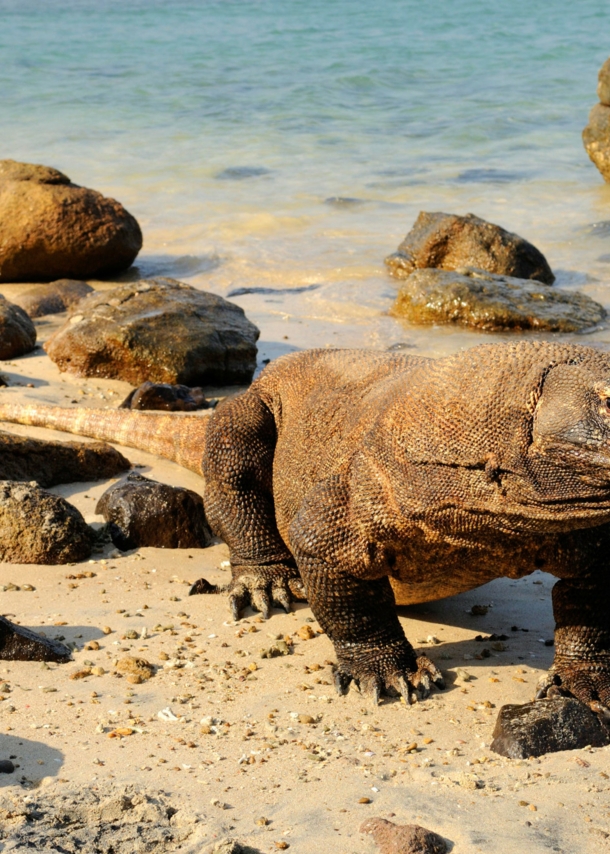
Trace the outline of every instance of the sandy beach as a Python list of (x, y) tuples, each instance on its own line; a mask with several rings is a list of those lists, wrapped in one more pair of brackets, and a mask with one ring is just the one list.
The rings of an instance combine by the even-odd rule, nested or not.
[[(74, 645), (73, 662), (65, 665), (5, 661), (0, 668), (0, 727), (4, 758), (14, 757), (15, 773), (1, 776), (0, 831), (3, 851), (18, 850), (28, 839), (37, 846), (52, 845), (55, 812), (73, 816), (62, 837), (99, 845), (100, 826), (119, 853), (137, 850), (201, 852), (230, 837), (264, 852), (290, 847), (301, 854), (374, 852), (374, 843), (358, 831), (363, 820), (373, 815), (426, 826), (452, 842), (454, 852), (598, 852), (610, 845), (610, 766), (607, 749), (583, 749), (522, 761), (505, 760), (488, 749), (499, 706), (531, 700), (537, 680), (551, 662), (553, 649), (543, 643), (553, 635), (550, 593), (554, 578), (539, 572), (519, 581), (503, 579), (469, 593), (423, 606), (399, 609), (402, 624), (415, 646), (426, 650), (446, 674), (447, 689), (410, 708), (389, 698), (376, 709), (354, 690), (340, 699), (331, 684), (332, 645), (319, 630), (309, 607), (297, 603), (290, 616), (276, 611), (267, 623), (250, 610), (239, 623), (231, 621), (224, 596), (188, 596), (189, 585), (201, 576), (218, 584), (228, 581), (227, 546), (218, 542), (205, 550), (144, 549), (120, 554), (110, 545), (88, 562), (68, 566), (0, 565), (0, 583), (5, 588), (3, 613), (11, 619)], [(116, 406), (130, 388), (122, 382), (62, 376), (41, 349), (0, 367), (12, 383), (2, 396), (90, 406)], [(144, 475), (202, 492), (201, 478), (170, 463), (129, 448), (127, 456)], [(53, 490), (76, 504), (90, 524), (102, 524), (94, 505), (111, 482), (63, 485)], [(116, 667), (124, 656), (144, 657), (156, 670), (151, 679), (135, 685)], [(4, 424), (9, 431), (43, 437), (68, 438), (53, 431)], [(280, 638), (287, 641), (291, 654), (270, 659), (260, 655)], [(62, 319), (58, 316), (37, 322), (42, 341)], [(127, 811), (119, 805), (125, 792), (141, 804)], [(176, 811), (165, 824), (158, 819), (159, 804)], [(489, 605), (486, 615), (471, 616), (471, 605)], [(475, 640), (492, 634), (508, 636), (505, 642)], [(154, 847), (134, 848), (134, 833)]]

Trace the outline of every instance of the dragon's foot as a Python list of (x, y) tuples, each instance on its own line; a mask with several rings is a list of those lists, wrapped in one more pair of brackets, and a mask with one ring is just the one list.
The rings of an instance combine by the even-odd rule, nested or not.
[(536, 699), (561, 695), (574, 697), (590, 707), (595, 713), (600, 714), (605, 718), (610, 718), (610, 659), (606, 661), (594, 661), (580, 660), (564, 662), (555, 662), (549, 673), (544, 676), (538, 684)]
[(334, 675), (335, 688), (340, 695), (346, 694), (352, 680), (363, 695), (371, 696), (376, 706), (384, 692), (392, 696), (402, 696), (407, 705), (429, 696), (433, 684), (440, 689), (444, 688), (444, 681), (440, 670), (424, 655), (417, 656), (406, 640), (369, 648), (361, 644), (343, 645), (337, 644), (338, 660)]
[(230, 609), (234, 620), (239, 620), (242, 610), (249, 605), (260, 612), (264, 619), (269, 619), (272, 605), (283, 608), (288, 614), (291, 610), (291, 604), (293, 600), (306, 599), (301, 579), (292, 572), (275, 568), (265, 570), (245, 570), (234, 578), (228, 589)]

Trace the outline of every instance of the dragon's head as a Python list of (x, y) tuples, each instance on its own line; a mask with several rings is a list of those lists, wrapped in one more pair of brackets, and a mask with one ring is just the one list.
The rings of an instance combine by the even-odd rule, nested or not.
[(547, 464), (547, 471), (568, 471), (585, 483), (599, 487), (610, 487), (610, 360), (600, 352), (599, 357), (590, 360), (557, 364), (550, 367), (546, 373), (533, 413), (531, 453), (543, 458)]

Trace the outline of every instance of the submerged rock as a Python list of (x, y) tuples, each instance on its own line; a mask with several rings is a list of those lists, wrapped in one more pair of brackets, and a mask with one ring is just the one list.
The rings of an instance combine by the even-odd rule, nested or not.
[(451, 270), (466, 266), (481, 269), (492, 273), (527, 279), (533, 279), (551, 285), (555, 277), (542, 253), (534, 246), (519, 236), (472, 214), (462, 216), (437, 212), (421, 212), (411, 230), (399, 246), (397, 252), (387, 257), (385, 262), (392, 276), (401, 279), (407, 278), (415, 269), (436, 268)]
[(46, 488), (62, 483), (97, 480), (111, 477), (130, 468), (130, 462), (119, 452), (107, 444), (100, 442), (90, 443), (50, 441), (31, 438), (0, 431), (0, 480), (17, 481), (36, 481), (39, 486)]
[(20, 356), (32, 351), (36, 343), (36, 330), (31, 320), (23, 309), (0, 296), (0, 360), (5, 360)]
[(5, 160), (0, 160), (0, 225), (2, 233), (2, 252), (0, 256), (0, 282), (47, 281), (63, 277), (84, 278), (123, 270), (132, 264), (142, 245), (142, 234), (137, 221), (120, 203), (95, 191), (73, 184), (67, 176), (50, 167)]
[(595, 746), (603, 746), (610, 743), (610, 732), (587, 706), (572, 697), (553, 697), (534, 701), (521, 705), (505, 705), (500, 709), (493, 733), (493, 739), (490, 746), (492, 751), (512, 759), (523, 759), (532, 756), (536, 757), (546, 753), (583, 748), (588, 745)]
[(188, 385), (245, 383), (250, 381), (256, 366), (258, 330), (247, 318), (240, 307), (213, 294), (197, 290), (173, 279), (154, 278), (120, 286), (112, 290), (92, 293), (81, 301), (62, 327), (50, 337), (44, 348), (60, 369), (81, 376), (94, 376), (121, 379), (137, 386), (145, 381)]
[(154, 383), (147, 381), (132, 391), (118, 408), (138, 410), (190, 411), (214, 407), (218, 402), (214, 399), (206, 399), (203, 389), (199, 387), (191, 388), (187, 386), (162, 383)]
[(21, 626), (15, 624), (0, 616), (0, 660), (37, 661), (46, 661), (65, 662), (71, 660), (71, 652), (69, 648), (60, 642), (47, 638)]
[(31, 319), (47, 315), (59, 313), (70, 309), (84, 297), (93, 291), (93, 288), (83, 281), (71, 279), (61, 279), (47, 284), (36, 284), (17, 294), (12, 297), (13, 302), (24, 310)]
[(360, 833), (371, 835), (382, 854), (447, 854), (447, 845), (444, 839), (437, 834), (418, 825), (399, 825), (382, 818), (375, 817), (368, 819), (360, 825)]
[(541, 331), (578, 332), (596, 325), (606, 317), (605, 309), (585, 295), (546, 287), (538, 282), (487, 273), (481, 270), (466, 268), (452, 272), (434, 269), (418, 270), (411, 274), (401, 287), (391, 313), (413, 323), (426, 324), (434, 323), (445, 324), (451, 323), (488, 331), (529, 329)]
[(111, 488), (100, 497), (95, 513), (102, 515), (109, 524), (109, 530), (114, 543), (121, 551), (139, 547), (178, 548), (203, 548), (209, 544), (211, 537), (206, 521), (202, 498), (191, 490), (159, 483), (137, 474), (131, 474), (124, 482)]
[(93, 533), (78, 510), (61, 497), (44, 491), (35, 484), (0, 481), (0, 560), (11, 563), (63, 564), (83, 560), (90, 556), (93, 542)]

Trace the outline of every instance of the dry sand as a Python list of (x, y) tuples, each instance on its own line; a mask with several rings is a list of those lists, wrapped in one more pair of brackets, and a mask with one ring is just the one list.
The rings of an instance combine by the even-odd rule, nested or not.
[[(448, 689), (410, 708), (392, 699), (375, 708), (354, 689), (344, 698), (337, 697), (331, 684), (332, 647), (305, 604), (297, 604), (290, 616), (276, 611), (267, 623), (250, 610), (238, 624), (231, 621), (224, 596), (187, 597), (190, 583), (202, 576), (218, 584), (228, 581), (227, 548), (220, 542), (205, 550), (141, 550), (120, 555), (110, 546), (88, 563), (66, 566), (0, 565), (0, 584), (35, 587), (3, 592), (3, 615), (75, 646), (73, 663), (63, 665), (0, 661), (0, 758), (13, 757), (17, 770), (0, 778), (0, 851), (16, 850), (202, 852), (231, 836), (263, 853), (289, 848), (300, 854), (364, 854), (376, 848), (358, 829), (365, 817), (382, 816), (398, 823), (419, 823), (445, 836), (457, 854), (532, 852), (598, 852), (610, 848), (610, 749), (583, 749), (525, 761), (509, 761), (490, 752), (491, 735), (499, 706), (531, 700), (539, 677), (552, 661), (552, 650), (542, 642), (552, 636), (551, 577), (539, 572), (521, 581), (501, 580), (469, 593), (399, 612), (408, 637), (442, 666)], [(67, 404), (116, 405), (130, 388), (109, 380), (79, 380), (60, 374), (41, 350), (0, 368), (14, 385), (0, 394)], [(194, 474), (141, 452), (127, 450), (127, 456), (148, 476), (201, 491), (202, 481)], [(93, 508), (110, 482), (63, 485), (53, 490), (71, 500), (91, 523), (102, 523)], [(145, 657), (157, 670), (150, 680), (136, 684), (114, 671), (123, 656)], [(270, 659), (260, 654), (280, 637), (292, 642), (292, 654)], [(473, 639), (491, 633), (509, 635), (503, 650)], [(10, 426), (15, 432), (51, 438), (68, 438), (52, 431)], [(58, 318), (38, 323), (42, 340), (62, 319)], [(468, 614), (473, 603), (491, 606), (483, 617)], [(312, 628), (314, 638), (301, 639), (302, 627)]]

